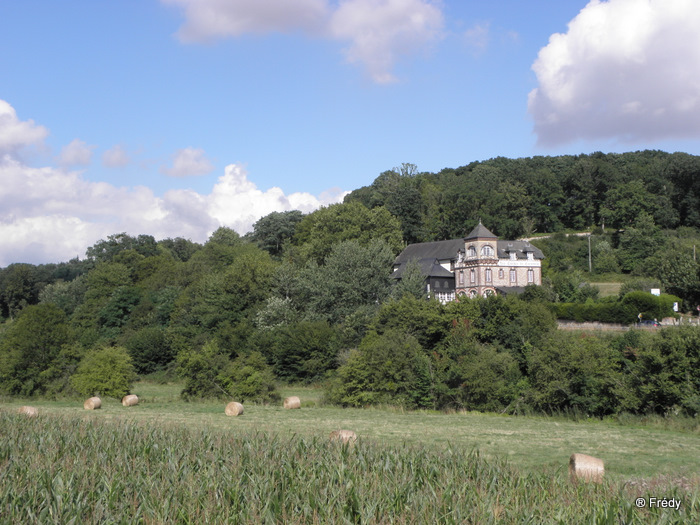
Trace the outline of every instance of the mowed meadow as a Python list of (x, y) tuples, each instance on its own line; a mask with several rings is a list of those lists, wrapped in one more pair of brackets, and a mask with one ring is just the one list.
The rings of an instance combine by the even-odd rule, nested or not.
[[(226, 417), (222, 401), (184, 402), (179, 399), (180, 386), (139, 382), (132, 389), (141, 398), (138, 406), (124, 407), (116, 400), (104, 399), (100, 410), (86, 411), (78, 400), (30, 402), (39, 409), (38, 417), (20, 416), (16, 410), (27, 401), (4, 399), (0, 405), (0, 523), (544, 523), (700, 523), (700, 442), (697, 429), (667, 430), (660, 423), (646, 424), (640, 419), (624, 425), (620, 421), (420, 411), (402, 411), (394, 408), (344, 409), (322, 406), (320, 389), (286, 387), (282, 395), (298, 395), (303, 402), (300, 410), (285, 410), (280, 406), (246, 404), (243, 416)], [(568, 458), (575, 451), (604, 459), (606, 480), (601, 484), (569, 481)], [(640, 497), (673, 498), (681, 501), (681, 510), (637, 508), (634, 501)], [(329, 442), (329, 432), (339, 429), (353, 429), (360, 438), (354, 446)]]

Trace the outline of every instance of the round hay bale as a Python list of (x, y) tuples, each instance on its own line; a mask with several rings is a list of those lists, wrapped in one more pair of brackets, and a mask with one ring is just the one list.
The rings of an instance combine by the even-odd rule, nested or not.
[(32, 417), (38, 416), (38, 410), (36, 407), (28, 406), (22, 406), (18, 409), (18, 413)]
[(84, 402), (84, 409), (89, 410), (101, 409), (101, 399), (98, 397), (91, 397)]
[(357, 441), (357, 437), (356, 433), (350, 430), (337, 430), (330, 433), (330, 441), (339, 441), (343, 443), (348, 443), (353, 444)]
[(225, 410), (226, 416), (238, 416), (243, 414), (244, 408), (242, 404), (234, 401), (227, 404)]
[(576, 480), (591, 481), (598, 483), (602, 482), (604, 474), (604, 463), (601, 459), (583, 454), (575, 453), (570, 457), (569, 466), (569, 473), (572, 481)]
[(291, 396), (284, 399), (284, 401), (283, 405), (285, 409), (300, 409), (301, 405), (301, 403), (299, 397), (295, 396)]
[(122, 401), (122, 405), (126, 407), (134, 406), (138, 404), (139, 401), (138, 396), (134, 395), (128, 395), (123, 397)]

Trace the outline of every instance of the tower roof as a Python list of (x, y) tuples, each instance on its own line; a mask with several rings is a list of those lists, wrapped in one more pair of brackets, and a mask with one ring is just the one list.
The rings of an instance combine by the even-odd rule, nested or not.
[(491, 238), (495, 239), (498, 237), (490, 231), (479, 221), (479, 223), (464, 239), (466, 240), (480, 238)]

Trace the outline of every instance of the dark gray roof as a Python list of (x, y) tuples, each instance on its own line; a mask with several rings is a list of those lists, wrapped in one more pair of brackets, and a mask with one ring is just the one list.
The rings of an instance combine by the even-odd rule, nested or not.
[[(434, 258), (428, 258), (424, 259), (418, 260), (420, 266), (421, 274), (426, 277), (437, 277), (454, 279), (453, 273), (447, 270), (440, 265), (438, 260)], [(399, 279), (401, 278), (408, 264), (403, 263), (396, 271), (391, 274), (391, 278)]]
[(499, 258), (510, 258), (510, 253), (515, 251), (517, 259), (527, 259), (527, 253), (532, 251), (534, 259), (543, 259), (544, 256), (540, 249), (532, 245), (528, 241), (504, 240), (499, 240), (497, 243), (497, 254)]
[(514, 286), (510, 287), (496, 287), (497, 292), (503, 295), (520, 295), (525, 291), (525, 287), (519, 286)]
[(463, 239), (465, 240), (479, 238), (497, 238), (497, 236), (487, 229), (480, 221), (478, 225)]
[(457, 253), (460, 249), (464, 249), (464, 243), (463, 239), (454, 239), (450, 240), (411, 244), (406, 247), (397, 257), (394, 262), (394, 265), (400, 265), (412, 259), (420, 260), (427, 259), (432, 259), (445, 260), (456, 259)]

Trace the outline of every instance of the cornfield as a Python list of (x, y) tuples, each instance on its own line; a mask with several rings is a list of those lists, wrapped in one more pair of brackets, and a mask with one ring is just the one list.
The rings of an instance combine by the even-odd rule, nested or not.
[(642, 495), (609, 480), (601, 484), (571, 483), (564, 474), (523, 473), (503, 462), (483, 459), (478, 453), (455, 446), (435, 447), (395, 445), (358, 441), (354, 446), (330, 442), (327, 436), (282, 438), (274, 433), (189, 429), (171, 425), (46, 415), (30, 418), (14, 413), (0, 412), (0, 523), (82, 524), (241, 523), (298, 524), (444, 523), (449, 524), (530, 523), (700, 523), (700, 502), (695, 493), (672, 487), (652, 496), (682, 499), (681, 510), (635, 508), (635, 498)]

